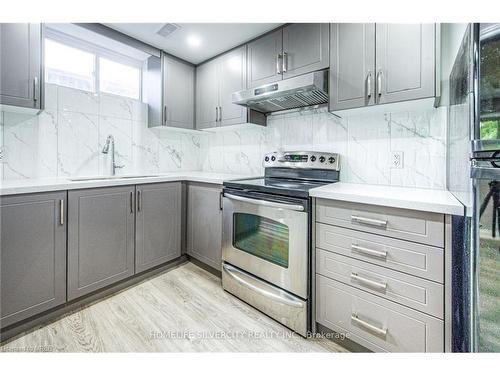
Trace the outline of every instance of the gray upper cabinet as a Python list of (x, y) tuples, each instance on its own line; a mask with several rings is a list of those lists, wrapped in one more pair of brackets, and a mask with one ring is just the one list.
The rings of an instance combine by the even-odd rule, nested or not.
[(164, 117), (165, 115), (164, 124), (167, 126), (188, 129), (194, 129), (194, 102), (195, 68), (191, 65), (166, 55), (164, 55)]
[(196, 129), (200, 130), (217, 126), (218, 114), (218, 91), (219, 91), (217, 79), (217, 62), (213, 60), (196, 67)]
[(124, 187), (111, 187), (68, 191), (68, 200), (68, 301), (114, 283), (134, 274), (134, 228), (135, 206), (135, 186), (126, 186)]
[(0, 105), (5, 105), (29, 108), (32, 109), (42, 109), (42, 85), (43, 81), (42, 58), (42, 25), (38, 23), (0, 23)]
[(222, 236), (222, 216), (221, 195), (222, 191), (221, 186), (204, 184), (189, 183), (187, 187), (187, 251), (189, 255), (219, 271), (221, 270), (222, 254), (221, 256)]
[(161, 52), (161, 57), (155, 56), (150, 56), (146, 62), (143, 77), (143, 99), (148, 105), (148, 123), (149, 127), (170, 127), (188, 129), (194, 129), (194, 112), (195, 68), (191, 65)]
[(387, 103), (435, 96), (435, 24), (376, 24), (376, 61), (378, 86), (377, 91), (378, 103)]
[(247, 108), (232, 103), (232, 94), (237, 91), (246, 89), (246, 46), (242, 46), (225, 54), (218, 59), (219, 103), (219, 126), (223, 126), (246, 123)]
[(331, 111), (365, 106), (375, 104), (375, 24), (351, 23), (341, 23), (339, 24), (331, 24), (330, 73), (330, 109)]
[(361, 107), (369, 105), (388, 103), (438, 96), (439, 89), (436, 77), (439, 73), (436, 69), (436, 45), (437, 25), (433, 24), (331, 24), (330, 65), (330, 111)]
[(320, 23), (300, 23), (298, 24), (292, 24), (283, 28), (283, 53), (282, 57), (283, 61), (283, 77), (284, 79), (310, 72), (328, 68), (329, 66), (329, 25)]
[(181, 255), (181, 248), (182, 186), (180, 182), (175, 182), (171, 183), (148, 184), (136, 186), (136, 221), (135, 252), (135, 272), (138, 273), (176, 258)]
[(248, 60), (247, 71), (247, 80), (248, 88), (253, 88), (282, 79), (282, 64), (283, 38), (282, 28), (260, 38), (252, 42), (247, 45)]
[(13, 324), (64, 303), (66, 298), (66, 192), (59, 192), (1, 197), (0, 210), (0, 266), (0, 328)]

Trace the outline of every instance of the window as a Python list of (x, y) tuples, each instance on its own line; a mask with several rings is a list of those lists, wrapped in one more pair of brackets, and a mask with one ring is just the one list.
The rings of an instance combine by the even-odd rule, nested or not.
[(95, 55), (57, 42), (50, 39), (46, 39), (45, 46), (45, 52), (46, 82), (93, 92), (95, 91)]
[(100, 76), (100, 91), (113, 94), (129, 97), (136, 99), (140, 99), (140, 79), (141, 73), (140, 69), (120, 63), (101, 57), (99, 60)]
[(119, 54), (85, 42), (68, 37), (67, 39), (57, 34), (54, 38), (50, 37), (45, 39), (45, 75), (46, 82), (91, 92), (103, 92), (140, 100), (141, 92), (142, 62), (125, 57)]

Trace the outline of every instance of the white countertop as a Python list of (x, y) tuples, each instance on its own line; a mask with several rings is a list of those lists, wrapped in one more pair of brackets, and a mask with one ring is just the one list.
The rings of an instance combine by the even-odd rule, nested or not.
[(0, 196), (5, 195), (31, 193), (52, 191), (65, 190), (112, 186), (132, 185), (137, 184), (162, 182), (177, 181), (187, 181), (217, 184), (221, 184), (226, 180), (255, 177), (255, 176), (207, 172), (194, 171), (190, 172), (174, 172), (157, 175), (150, 177), (126, 178), (120, 178), (96, 180), (76, 181), (72, 181), (68, 178), (51, 178), (8, 180), (0, 181)]
[(383, 206), (446, 214), (463, 216), (464, 212), (464, 207), (448, 190), (438, 190), (414, 188), (376, 185), (345, 183), (339, 182), (312, 189), (309, 192), (312, 197)]

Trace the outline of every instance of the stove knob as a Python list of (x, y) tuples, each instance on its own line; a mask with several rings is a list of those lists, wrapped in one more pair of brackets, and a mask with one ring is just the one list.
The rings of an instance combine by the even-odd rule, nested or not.
[(277, 159), (276, 158), (275, 156), (272, 156), (271, 159), (273, 162)]
[(310, 160), (311, 162), (315, 162), (316, 160), (316, 156), (312, 155), (314, 156), (311, 156)]
[(335, 162), (335, 158), (333, 157), (329, 157), (329, 159), (328, 159), (331, 164), (333, 164)]
[(267, 156), (265, 156), (265, 162), (268, 162), (269, 161), (269, 157)]
[(325, 162), (325, 158), (326, 157), (322, 156), (319, 158), (319, 160), (321, 163)]

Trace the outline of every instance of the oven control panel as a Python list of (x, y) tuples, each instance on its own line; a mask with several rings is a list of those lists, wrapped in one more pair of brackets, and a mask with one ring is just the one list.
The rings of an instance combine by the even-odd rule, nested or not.
[(335, 153), (331, 153), (310, 151), (288, 151), (280, 152), (276, 151), (276, 152), (267, 153), (264, 157), (263, 164), (264, 167), (278, 167), (291, 168), (314, 169), (325, 169), (340, 171), (340, 165), (339, 154)]

